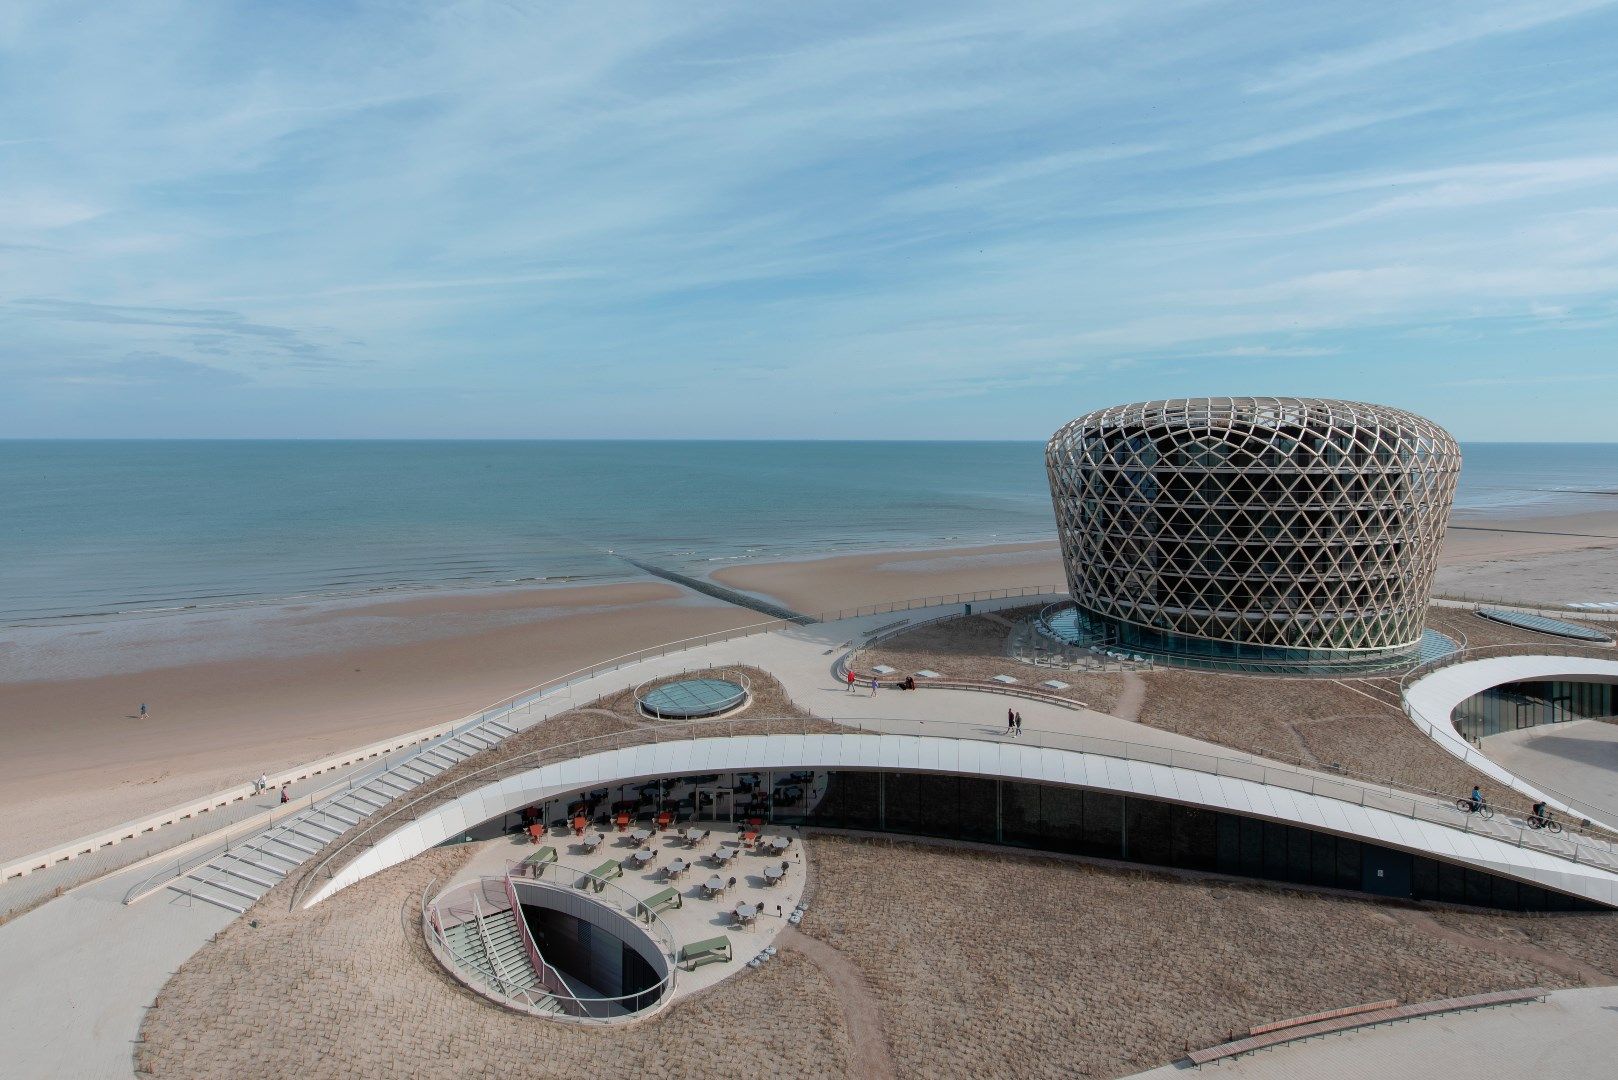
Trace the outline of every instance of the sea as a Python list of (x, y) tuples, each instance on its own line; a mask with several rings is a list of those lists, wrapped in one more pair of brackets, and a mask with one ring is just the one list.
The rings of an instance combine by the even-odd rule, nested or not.
[[(440, 589), (599, 582), (635, 577), (625, 555), (696, 575), (739, 562), (1052, 539), (1054, 530), (1040, 442), (364, 441), (0, 441), (0, 626), (61, 625), (65, 620)], [(1618, 509), (1618, 444), (1474, 444), (1464, 445), (1457, 515), (1524, 516)]]

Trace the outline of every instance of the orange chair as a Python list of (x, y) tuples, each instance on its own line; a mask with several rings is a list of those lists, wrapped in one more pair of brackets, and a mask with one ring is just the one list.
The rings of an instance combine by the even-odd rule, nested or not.
[(582, 815), (574, 816), (572, 823), (574, 831), (577, 836), (582, 836), (587, 828), (588, 822), (587, 818)]
[(661, 812), (657, 815), (656, 822), (657, 828), (661, 831), (666, 831), (672, 822), (672, 813), (666, 810)]
[(620, 812), (615, 816), (615, 821), (618, 831), (622, 832), (627, 831), (630, 822), (630, 818), (628, 812)]
[(527, 826), (526, 830), (533, 844), (539, 844), (544, 834), (544, 826), (538, 823)]

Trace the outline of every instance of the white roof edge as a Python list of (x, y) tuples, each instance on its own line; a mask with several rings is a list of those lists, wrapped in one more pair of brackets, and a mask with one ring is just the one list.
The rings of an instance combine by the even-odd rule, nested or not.
[[(852, 734), (776, 735), (678, 740), (595, 753), (538, 768), (483, 785), (404, 824), (351, 861), (309, 898), (306, 908), (363, 878), (407, 860), (463, 830), (467, 821), (486, 821), (571, 790), (690, 772), (743, 772), (769, 768), (806, 768), (936, 772), (1000, 779), (1064, 783), (1047, 777), (1083, 776), (1083, 787), (1271, 819), (1318, 831), (1333, 832), (1508, 876), (1618, 908), (1618, 874), (1498, 839), (1290, 788), (1282, 800), (1267, 797), (1275, 790), (1253, 781), (1201, 773), (1179, 767), (1103, 757), (1065, 749), (913, 735)], [(970, 748), (993, 748), (994, 753), (965, 753)], [(1090, 762), (1127, 768), (1086, 768)], [(1321, 821), (1341, 822), (1341, 829), (1322, 825)]]

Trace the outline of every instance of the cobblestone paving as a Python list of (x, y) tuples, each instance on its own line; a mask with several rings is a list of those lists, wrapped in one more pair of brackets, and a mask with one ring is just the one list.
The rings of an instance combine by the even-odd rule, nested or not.
[(137, 1075), (198, 1080), (240, 1080), (244, 1077), (354, 1078), (567, 1077), (596, 1076), (662, 1078), (769, 1075), (813, 1078), (846, 1076), (849, 1048), (841, 1011), (823, 974), (802, 956), (785, 950), (758, 971), (744, 970), (644, 1023), (590, 1030), (512, 1013), (470, 992), (451, 979), (425, 949), (419, 927), (419, 899), (431, 880), (444, 881), (467, 857), (465, 849), (438, 849), (353, 886), (309, 911), (288, 912), (283, 884), (184, 964), (148, 1014), (137, 1055)]

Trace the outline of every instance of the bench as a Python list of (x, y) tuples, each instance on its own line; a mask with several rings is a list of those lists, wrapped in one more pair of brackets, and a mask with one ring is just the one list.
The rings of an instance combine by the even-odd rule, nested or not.
[(547, 845), (522, 860), (520, 864), (530, 876), (540, 877), (545, 867), (558, 861), (558, 854), (555, 848)]
[(670, 886), (642, 900), (636, 907), (635, 914), (650, 923), (653, 913), (669, 907), (678, 909), (683, 907), (683, 898), (676, 888)]
[(622, 876), (622, 868), (616, 860), (609, 860), (597, 866), (588, 876), (581, 879), (581, 887), (590, 887), (599, 893), (603, 890), (607, 881)]
[(705, 963), (717, 961), (730, 962), (733, 957), (731, 946), (728, 937), (721, 936), (681, 947), (679, 954), (679, 964), (687, 966), (687, 970), (692, 970)]
[(1251, 1027), (1248, 1033), (1249, 1037), (1256, 1037), (1298, 1026), (1356, 1015), (1362, 1013), (1391, 1009), (1397, 1007), (1399, 1003), (1397, 999), (1386, 1000), (1325, 1011)]
[(1197, 1066), (1297, 1040), (1400, 1020), (1408, 1020), (1450, 1012), (1542, 1000), (1547, 992), (1538, 986), (1521, 990), (1496, 992), (1386, 1008), (1336, 1010), (1322, 1015), (1329, 1018), (1311, 1021), (1308, 1017), (1263, 1026), (1268, 1031), (1187, 1054), (1187, 1060)]

